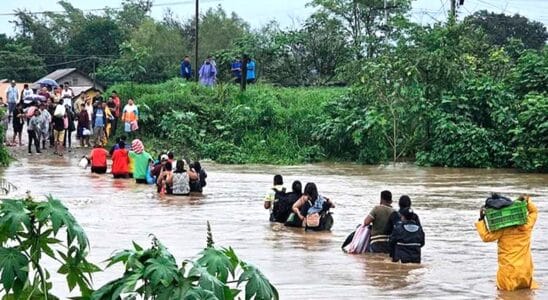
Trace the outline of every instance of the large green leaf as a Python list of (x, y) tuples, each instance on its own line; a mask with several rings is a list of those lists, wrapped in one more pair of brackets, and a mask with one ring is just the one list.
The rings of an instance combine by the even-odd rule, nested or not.
[(144, 275), (151, 283), (156, 288), (160, 283), (165, 287), (175, 283), (178, 279), (178, 271), (176, 263), (172, 260), (165, 257), (160, 257), (156, 258), (151, 258), (146, 261), (146, 265), (144, 271)]
[(235, 267), (230, 258), (222, 251), (218, 250), (214, 248), (207, 248), (201, 252), (201, 257), (196, 262), (203, 267), (205, 267), (210, 274), (215, 276), (222, 282), (227, 282), (229, 271), (233, 276)]
[(232, 298), (226, 298), (225, 288), (229, 287), (223, 282), (219, 280), (216, 276), (211, 274), (208, 270), (197, 263), (192, 262), (193, 266), (189, 273), (189, 277), (193, 277), (195, 276), (199, 278), (198, 281), (200, 287), (206, 290), (213, 292), (216, 297), (221, 300), (228, 300)]
[(193, 288), (188, 292), (184, 298), (184, 300), (220, 300), (212, 291), (206, 290), (202, 288), (196, 287), (198, 288)]
[[(17, 232), (21, 230), (24, 225), (28, 230), (31, 226), (30, 217), (26, 208), (23, 201), (7, 199), (2, 201), (0, 208), (0, 225), (3, 229), (0, 229), (0, 234), (8, 234), (7, 238), (13, 238)], [(6, 240), (6, 237), (2, 236), (0, 240)]]
[(39, 203), (36, 208), (36, 217), (39, 222), (45, 222), (48, 220), (51, 222), (53, 231), (56, 236), (60, 228), (64, 225), (70, 224), (74, 220), (73, 216), (69, 213), (68, 208), (63, 205), (60, 201), (51, 197), (48, 197), (47, 201)]
[(245, 292), (246, 300), (253, 299), (274, 299), (276, 300), (280, 298), (276, 289), (262, 273), (255, 266), (248, 264), (242, 263), (242, 267), (244, 271), (241, 275), (238, 281), (238, 287), (241, 283), (246, 282)]
[(21, 292), (28, 278), (28, 269), (29, 261), (27, 257), (15, 248), (8, 248), (0, 247), (0, 274), (1, 272), (0, 280), (2, 283), (4, 291), (8, 294), (13, 289), (16, 294)]
[(190, 292), (193, 287), (190, 280), (186, 278), (182, 278), (179, 283), (171, 285), (163, 289), (159, 292), (157, 300), (164, 300), (181, 299), (185, 299), (185, 296), (190, 293)]
[(54, 234), (56, 235), (63, 226), (66, 226), (67, 232), (67, 240), (69, 247), (76, 239), (81, 250), (83, 250), (89, 246), (89, 242), (82, 227), (77, 222), (74, 217), (62, 203), (60, 200), (55, 199), (50, 196), (47, 201), (39, 203), (36, 208), (36, 214), (38, 222), (46, 222), (50, 220)]

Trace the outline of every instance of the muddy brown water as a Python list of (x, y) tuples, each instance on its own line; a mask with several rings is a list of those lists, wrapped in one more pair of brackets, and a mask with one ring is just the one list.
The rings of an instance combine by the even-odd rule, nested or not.
[[(366, 299), (370, 298), (532, 299), (548, 299), (548, 223), (548, 174), (525, 174), (510, 170), (420, 168), (409, 165), (385, 166), (364, 166), (348, 164), (323, 164), (285, 167), (262, 165), (235, 166), (204, 163), (209, 175), (204, 195), (200, 197), (158, 197), (150, 186), (139, 186), (128, 180), (115, 180), (108, 176), (93, 175), (77, 166), (78, 156), (59, 158), (47, 155), (23, 156), (0, 174), (19, 188), (17, 195), (31, 189), (33, 196), (51, 194), (63, 200), (85, 229), (92, 246), (89, 260), (99, 264), (115, 251), (131, 247), (132, 240), (148, 246), (150, 233), (155, 234), (179, 260), (194, 257), (205, 245), (207, 219), (211, 222), (215, 243), (220, 246), (232, 246), (241, 258), (258, 266), (271, 280), (279, 291), (281, 299)], [(523, 193), (531, 193), (539, 209), (539, 217), (534, 231), (532, 248), (535, 267), (535, 277), (542, 286), (538, 291), (498, 292), (495, 286), (497, 244), (480, 242), (473, 225), (478, 216), (478, 209), (491, 190), (514, 196)], [(390, 189), (396, 197), (408, 193), (423, 224), (426, 236), (421, 265), (404, 265), (391, 263), (385, 256), (367, 255), (353, 256), (342, 253), (339, 245), (377, 202), (381, 189)], [(287, 187), (294, 180), (317, 183), (320, 193), (330, 197), (337, 206), (333, 211), (335, 222), (332, 232), (312, 233), (268, 223), (268, 212), (262, 208), (262, 197), (269, 187), (274, 173), (283, 173)], [(94, 275), (95, 288), (121, 274), (121, 268), (114, 268)], [(63, 277), (54, 277), (55, 293), (64, 297), (68, 296)]]

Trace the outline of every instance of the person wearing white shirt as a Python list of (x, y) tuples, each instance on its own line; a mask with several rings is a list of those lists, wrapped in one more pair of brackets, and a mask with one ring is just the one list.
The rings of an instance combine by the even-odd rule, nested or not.
[(34, 93), (32, 89), (30, 89), (28, 84), (24, 84), (24, 88), (21, 94), (21, 101), (25, 100), (26, 98), (31, 96), (35, 94)]
[(63, 101), (63, 105), (67, 105), (71, 107), (72, 107), (72, 103), (73, 93), (72, 89), (69, 88), (68, 84), (65, 84), (64, 87), (63, 91), (61, 93), (61, 98)]

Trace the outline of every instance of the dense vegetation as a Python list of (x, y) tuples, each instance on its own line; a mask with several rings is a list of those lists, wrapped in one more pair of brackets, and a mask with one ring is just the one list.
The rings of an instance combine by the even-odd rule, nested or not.
[(176, 79), (157, 85), (145, 85), (125, 84), (112, 86), (123, 98), (134, 97), (137, 101), (142, 115), (140, 128), (148, 147), (157, 150), (167, 150), (174, 149), (190, 158), (209, 158), (224, 163), (292, 163), (318, 161), (325, 158), (321, 147), (310, 135), (325, 116), (323, 106), (330, 101), (338, 98), (344, 93), (344, 89), (328, 88), (307, 89), (303, 88), (276, 88), (266, 85), (252, 86), (243, 94), (236, 85), (221, 85), (214, 89), (206, 88), (196, 84)]
[(154, 237), (152, 245), (148, 250), (133, 242), (133, 249), (120, 251), (108, 259), (109, 265), (123, 264), (125, 271), (122, 276), (94, 291), (92, 284), (92, 273), (101, 272), (100, 268), (88, 261), (89, 242), (83, 229), (64, 205), (57, 199), (50, 197), (45, 201), (37, 201), (28, 197), (24, 199), (5, 199), (0, 202), (0, 289), (4, 299), (60, 299), (51, 293), (53, 289), (51, 274), (44, 266), (44, 259), (52, 259), (61, 265), (56, 273), (65, 276), (70, 292), (77, 287), (82, 299), (102, 300), (107, 299), (151, 299), (220, 299), (229, 300), (234, 299), (240, 294), (245, 294), (245, 299), (278, 299), (278, 293), (276, 289), (256, 267), (239, 259), (232, 248), (218, 248), (214, 245), (209, 224), (207, 246), (200, 254), (198, 260), (186, 260), (179, 266), (170, 252)]
[[(411, 0), (394, 0), (385, 10), (383, 0), (311, 0), (309, 4), (316, 11), (297, 28), (282, 29), (275, 21), (255, 30), (234, 13), (228, 14), (220, 6), (200, 14), (200, 61), (208, 54), (214, 54), (220, 71), (219, 82), (226, 82), (230, 79), (229, 64), (233, 58), (246, 52), (257, 61), (260, 84), (241, 94), (234, 86), (222, 84), (214, 89), (207, 89), (175, 80), (181, 58), (194, 49), (194, 19), (181, 20), (169, 10), (160, 21), (148, 16), (153, 2), (146, 0), (125, 0), (119, 10), (109, 9), (101, 13), (85, 13), (65, 1), (59, 1), (65, 12), (52, 12), (37, 16), (25, 11), (17, 11), (14, 37), (0, 36), (0, 57), (9, 63), (0, 68), (0, 76), (23, 80), (35, 80), (41, 74), (62, 66), (75, 66), (109, 84), (118, 83), (114, 87), (124, 98), (135, 97), (144, 113), (142, 129), (155, 149), (178, 149), (191, 157), (206, 157), (222, 162), (298, 163), (328, 159), (372, 163), (403, 160), (410, 160), (422, 165), (461, 167), (513, 167), (527, 170), (546, 171), (548, 167), (547, 96), (548, 91), (547, 32), (543, 24), (518, 15), (512, 16), (479, 11), (459, 21), (451, 17), (445, 22), (425, 26), (410, 22)], [(324, 88), (333, 85), (345, 87), (340, 89)]]
[(521, 50), (516, 52), (484, 44), (474, 31), (464, 25), (416, 29), (411, 40), (398, 44), (389, 55), (378, 56), (363, 62), (357, 72), (358, 82), (350, 89), (336, 88), (276, 88), (266, 85), (253, 86), (243, 93), (234, 85), (223, 85), (210, 89), (176, 79), (157, 85), (122, 84), (113, 87), (124, 97), (136, 97), (143, 113), (142, 133), (148, 137), (148, 145), (157, 150), (175, 149), (190, 157), (210, 158), (223, 163), (302, 163), (328, 159), (374, 163), (411, 159), (421, 165), (460, 167), (513, 167), (527, 170), (546, 171), (548, 167), (548, 51)]

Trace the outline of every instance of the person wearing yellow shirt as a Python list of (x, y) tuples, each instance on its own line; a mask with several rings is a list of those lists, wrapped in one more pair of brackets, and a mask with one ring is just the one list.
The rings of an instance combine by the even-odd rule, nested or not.
[(534, 203), (526, 196), (521, 196), (520, 200), (527, 201), (528, 218), (525, 224), (520, 226), (509, 227), (491, 232), (488, 231), (486, 224), (484, 220), (485, 212), (483, 208), (480, 212), (480, 218), (475, 224), (478, 234), (484, 242), (492, 242), (497, 241), (498, 245), (498, 261), (497, 286), (499, 290), (510, 291), (521, 289), (534, 289), (539, 287), (533, 277), (533, 262), (531, 252), (531, 238), (533, 228), (537, 219), (538, 210)]

